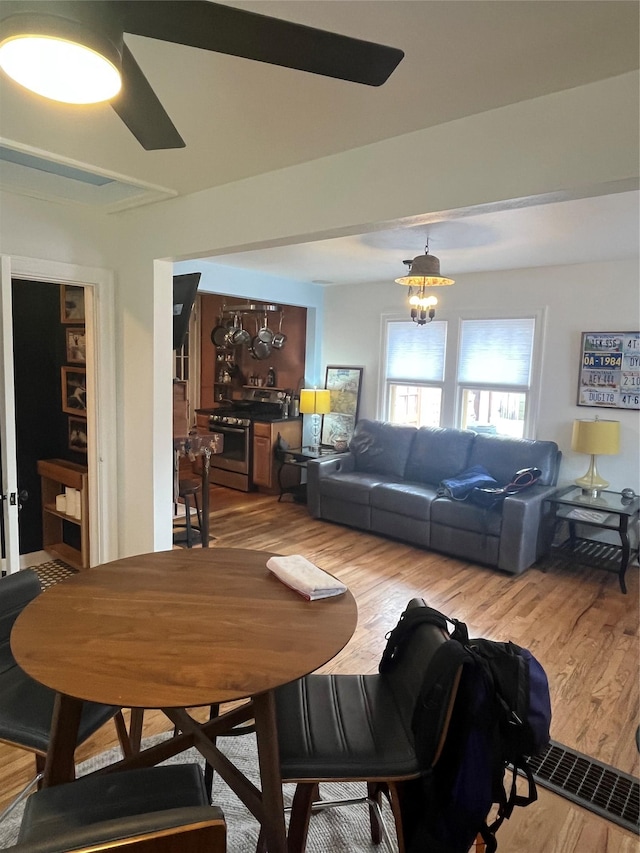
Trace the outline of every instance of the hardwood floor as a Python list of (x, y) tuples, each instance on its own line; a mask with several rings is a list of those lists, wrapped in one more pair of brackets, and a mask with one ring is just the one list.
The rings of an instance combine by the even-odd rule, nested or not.
[[(211, 488), (211, 534), (216, 537), (213, 546), (265, 549), (287, 554), (300, 553), (347, 583), (360, 608), (358, 627), (348, 646), (324, 669), (342, 673), (375, 672), (386, 638), (411, 596), (423, 596), (430, 605), (466, 622), (472, 635), (514, 642), (529, 648), (540, 660), (549, 676), (553, 708), (552, 739), (637, 776), (640, 766), (635, 737), (639, 719), (638, 644), (638, 567), (631, 567), (627, 573), (628, 595), (621, 594), (616, 576), (595, 570), (555, 568), (545, 572), (534, 568), (516, 577), (333, 524), (310, 519), (305, 506), (268, 496)], [(540, 788), (538, 804), (515, 811), (513, 819), (499, 830), (499, 847), (505, 853), (638, 853), (638, 837)], [(0, 743), (0, 809), (32, 774), (33, 757)], [(109, 725), (76, 752), (78, 761), (116, 744), (114, 729)], [(166, 719), (158, 712), (145, 713), (145, 735), (169, 729)]]

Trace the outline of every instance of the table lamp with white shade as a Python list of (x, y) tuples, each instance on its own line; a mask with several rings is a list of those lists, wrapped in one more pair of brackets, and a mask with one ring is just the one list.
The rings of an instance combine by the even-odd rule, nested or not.
[(595, 497), (599, 491), (606, 489), (610, 484), (598, 474), (596, 463), (596, 455), (615, 455), (619, 454), (620, 436), (620, 422), (612, 420), (601, 420), (597, 418), (593, 420), (575, 420), (573, 425), (572, 442), (571, 446), (574, 451), (591, 455), (591, 462), (585, 475), (575, 480), (576, 484), (585, 492)]
[(300, 392), (300, 414), (311, 414), (311, 429), (312, 439), (311, 450), (318, 453), (320, 449), (320, 416), (330, 412), (330, 391), (323, 389), (302, 389)]

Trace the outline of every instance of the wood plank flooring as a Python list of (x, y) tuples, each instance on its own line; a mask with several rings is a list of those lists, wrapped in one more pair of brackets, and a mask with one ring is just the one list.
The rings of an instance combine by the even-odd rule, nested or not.
[[(545, 667), (551, 686), (553, 714), (552, 739), (637, 776), (640, 766), (634, 735), (639, 722), (638, 643), (638, 567), (631, 567), (627, 573), (628, 595), (621, 595), (616, 575), (582, 568), (531, 569), (517, 577), (308, 517), (306, 506), (255, 493), (249, 494), (213, 487), (211, 491), (211, 520), (212, 546), (264, 549), (287, 554), (300, 553), (348, 584), (358, 602), (359, 620), (355, 635), (341, 654), (324, 668), (329, 672), (375, 672), (388, 633), (411, 597), (423, 596), (429, 604), (467, 623), (472, 635), (512, 641), (531, 649)], [(510, 823), (499, 830), (499, 845), (503, 853), (638, 853), (638, 837), (541, 788), (538, 803), (526, 809), (517, 809)], [(0, 809), (31, 775), (33, 759), (25, 753), (0, 743)], [(116, 744), (113, 726), (108, 726), (77, 751), (78, 761)], [(145, 735), (171, 728), (159, 711), (145, 714)]]

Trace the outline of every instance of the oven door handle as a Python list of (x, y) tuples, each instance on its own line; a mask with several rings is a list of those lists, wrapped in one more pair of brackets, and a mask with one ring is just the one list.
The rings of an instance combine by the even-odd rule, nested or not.
[(212, 432), (228, 433), (243, 434), (246, 432), (246, 428), (225, 426), (220, 426), (216, 425), (211, 427), (209, 431)]

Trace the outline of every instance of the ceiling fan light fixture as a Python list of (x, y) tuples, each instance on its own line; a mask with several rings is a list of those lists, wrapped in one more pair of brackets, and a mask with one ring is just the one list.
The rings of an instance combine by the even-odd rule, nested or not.
[(46, 98), (66, 103), (79, 104), (99, 103), (113, 98), (121, 89), (121, 53), (110, 39), (77, 22), (48, 15), (17, 15), (4, 20), (0, 25), (0, 68), (17, 83)]

